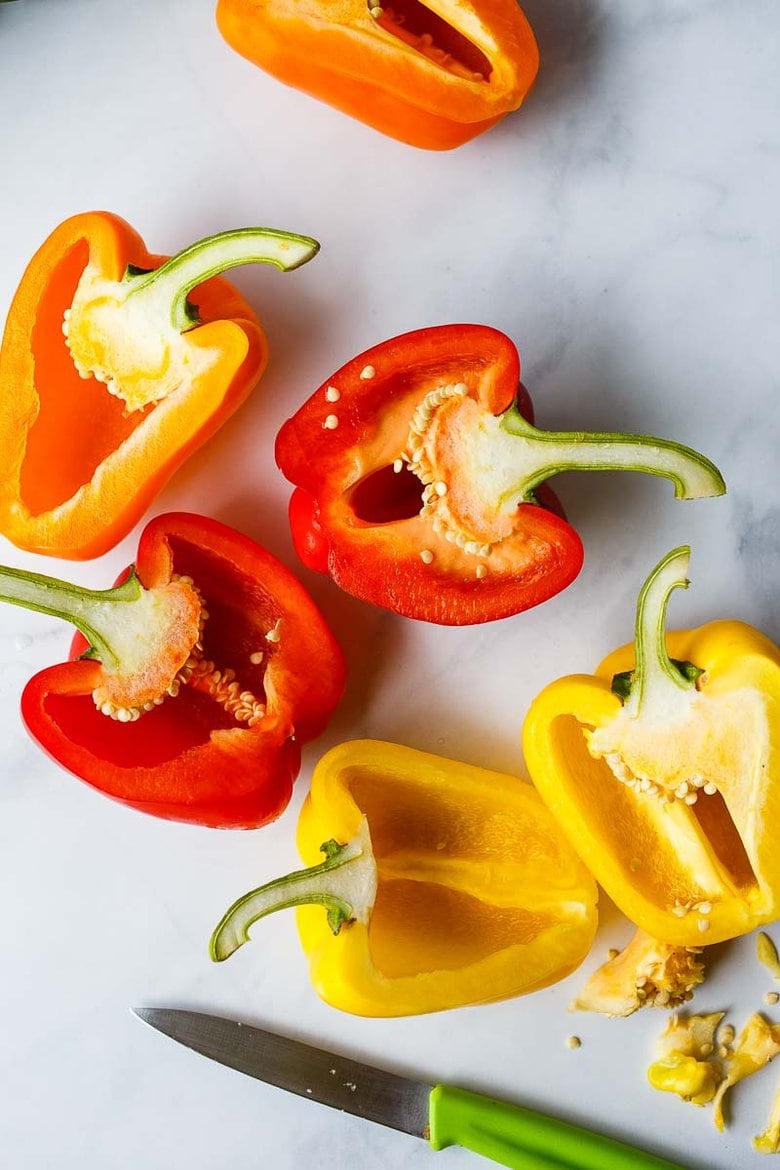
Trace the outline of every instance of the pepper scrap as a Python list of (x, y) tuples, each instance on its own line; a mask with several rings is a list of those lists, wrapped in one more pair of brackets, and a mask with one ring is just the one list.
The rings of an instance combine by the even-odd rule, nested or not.
[(685, 546), (668, 554), (651, 573), (638, 598), (634, 646), (625, 646), (605, 659), (593, 677), (575, 675), (548, 685), (531, 706), (522, 732), (526, 761), (534, 783), (594, 876), (626, 916), (657, 940), (686, 947), (716, 943), (745, 933), (780, 916), (780, 860), (775, 841), (780, 801), (780, 650), (752, 627), (735, 621), (716, 621), (692, 631), (664, 634), (670, 592), (686, 585), (690, 550)]
[(780, 1153), (780, 1085), (776, 1090), (766, 1128), (762, 1133), (753, 1139), (753, 1147), (757, 1153), (772, 1154)]
[(683, 1018), (674, 1013), (669, 1019), (664, 1032), (658, 1042), (657, 1058), (647, 1070), (647, 1078), (652, 1087), (659, 1091), (675, 1093), (683, 1100), (699, 1106), (706, 1105), (715, 1098), (723, 1076), (721, 1064), (712, 1058), (716, 1050), (716, 1032), (724, 1016), (723, 1011)]
[(448, 625), (466, 625), (503, 618), (542, 603), (572, 583), (582, 566), (582, 544), (544, 480), (564, 470), (634, 470), (671, 478), (679, 499), (721, 494), (726, 489), (716, 468), (701, 455), (670, 441), (628, 435), (548, 432), (534, 428), (530, 400), (520, 381), (518, 350), (502, 332), (480, 325), (447, 325), (408, 333), (379, 345), (353, 359), (321, 386), (280, 431), (275, 449), (278, 466), (297, 487), (290, 504), (292, 534), (297, 553), (308, 567), (329, 574), (344, 591), (408, 617)]
[(657, 941), (639, 929), (627, 946), (595, 971), (570, 1005), (570, 1010), (596, 1011), (614, 1017), (626, 1017), (643, 1007), (675, 1008), (689, 1001), (704, 977), (704, 968), (698, 957), (700, 949), (674, 946)]
[(271, 882), (239, 899), (225, 914), (210, 940), (212, 958), (223, 961), (247, 940), (251, 924), (274, 910), (297, 905), (299, 932), (316, 992), (333, 1007), (363, 1016), (409, 1015), (498, 1000), (537, 990), (567, 975), (579, 965), (590, 947), (596, 928), (596, 887), (530, 785), (512, 777), (381, 741), (354, 741), (333, 748), (318, 762), (299, 822), (297, 846), (308, 869)]
[(780, 980), (780, 959), (775, 944), (768, 934), (764, 932), (759, 932), (756, 938), (756, 953), (757, 957), (769, 970), (775, 980)]
[(770, 1023), (759, 1013), (755, 1013), (747, 1021), (737, 1041), (735, 1050), (728, 1058), (725, 1078), (721, 1081), (713, 1101), (713, 1119), (716, 1126), (721, 1131), (725, 1130), (724, 1100), (725, 1095), (733, 1086), (762, 1069), (780, 1053), (780, 1025)]
[(218, 0), (217, 20), (221, 33), (232, 48), (281, 81), (322, 100), (390, 136), (417, 147), (439, 150), (454, 148), (486, 130), (521, 104), (537, 75), (539, 56), (533, 33), (515, 0), (434, 0), (393, 0), (389, 5), (367, 0), (342, 0), (336, 5), (318, 0)]
[[(240, 264), (267, 263), (283, 270), (298, 267), (316, 254), (319, 244), (309, 238), (263, 228), (237, 229), (200, 241), (170, 259), (148, 254), (138, 233), (116, 215), (96, 212), (73, 216), (56, 228), (31, 261), (12, 302), (0, 351), (0, 438), (4, 456), (0, 479), (0, 530), (20, 548), (64, 558), (83, 559), (103, 554), (127, 534), (176, 469), (229, 418), (258, 382), (267, 362), (267, 342), (253, 310), (217, 273)], [(187, 299), (196, 290), (197, 308)]]
[(16, 569), (0, 568), (0, 600), (64, 618), (80, 629), (72, 648), (75, 660), (42, 670), (26, 685), (22, 697), (22, 716), (33, 738), (60, 764), (106, 795), (157, 817), (216, 827), (253, 828), (275, 819), (286, 808), (300, 764), (300, 744), (321, 734), (342, 693), (346, 673), (342, 654), (308, 594), (285, 567), (253, 541), (216, 521), (182, 512), (153, 518), (141, 535), (135, 567), (111, 590), (95, 591)]

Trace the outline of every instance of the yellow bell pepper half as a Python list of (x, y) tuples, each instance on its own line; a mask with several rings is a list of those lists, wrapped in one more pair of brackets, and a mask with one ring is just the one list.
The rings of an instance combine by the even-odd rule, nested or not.
[(589, 950), (596, 930), (596, 886), (531, 785), (515, 778), (385, 742), (366, 740), (345, 743), (327, 753), (317, 765), (298, 825), (298, 848), (309, 868), (268, 884), (242, 897), (229, 909), (212, 936), (211, 957), (224, 960), (246, 940), (252, 923), (272, 910), (297, 905), (299, 932), (316, 992), (330, 1005), (357, 1015), (386, 1017), (417, 1014), (514, 997), (546, 986), (574, 971)]
[(691, 631), (665, 634), (666, 609), (672, 590), (686, 586), (690, 549), (680, 548), (665, 557), (643, 585), (637, 608), (635, 643), (611, 654), (592, 676), (571, 676), (552, 683), (533, 702), (522, 732), (527, 765), (536, 786), (584, 862), (618, 907), (635, 923), (657, 940), (687, 947), (721, 942), (780, 916), (780, 850), (777, 846), (777, 827), (780, 822), (780, 650), (750, 625), (722, 620)]

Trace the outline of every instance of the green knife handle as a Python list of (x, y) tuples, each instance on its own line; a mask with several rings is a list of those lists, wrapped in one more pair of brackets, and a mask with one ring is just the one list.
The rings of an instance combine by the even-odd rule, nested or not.
[(622, 1143), (556, 1119), (520, 1107), (455, 1088), (439, 1085), (432, 1090), (430, 1097), (430, 1144), (436, 1151), (454, 1144), (469, 1149), (513, 1170), (684, 1170), (680, 1166), (640, 1151)]

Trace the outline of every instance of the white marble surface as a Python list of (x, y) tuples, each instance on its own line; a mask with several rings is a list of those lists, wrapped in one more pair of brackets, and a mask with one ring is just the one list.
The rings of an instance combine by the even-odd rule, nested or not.
[[(595, 950), (579, 974), (543, 993), (504, 1004), (403, 1021), (367, 1021), (338, 1014), (314, 997), (290, 917), (269, 921), (259, 941), (219, 968), (205, 954), (210, 929), (233, 896), (296, 862), (292, 832), (312, 764), (327, 746), (352, 737), (376, 736), (511, 772), (523, 771), (518, 734), (527, 703), (548, 680), (591, 667), (629, 634), (637, 585), (661, 554), (681, 541), (693, 544), (693, 587), (673, 601), (673, 625), (734, 615), (778, 637), (778, 258), (780, 9), (772, 0), (527, 0), (541, 46), (543, 72), (524, 110), (470, 145), (443, 156), (408, 149), (269, 79), (226, 48), (215, 31), (211, 0), (22, 0), (0, 7), (0, 311), (4, 312), (28, 257), (55, 224), (73, 212), (103, 206), (129, 218), (155, 250), (170, 251), (222, 227), (259, 222), (315, 234), (324, 244), (317, 262), (289, 277), (245, 269), (234, 277), (267, 324), (274, 360), (250, 402), (170, 484), (153, 509), (187, 508), (215, 515), (243, 529), (295, 567), (285, 519), (288, 488), (274, 468), (271, 443), (279, 424), (332, 370), (367, 345), (410, 328), (462, 319), (494, 324), (517, 340), (541, 425), (653, 431), (696, 445), (720, 464), (731, 489), (725, 500), (676, 504), (666, 484), (637, 477), (566, 476), (556, 485), (587, 546), (584, 572), (570, 590), (532, 613), (484, 628), (450, 630), (419, 626), (351, 601), (325, 580), (300, 571), (346, 648), (352, 673), (348, 694), (326, 736), (308, 748), (293, 805), (276, 825), (253, 833), (221, 833), (155, 821), (103, 799), (47, 759), (25, 735), (18, 714), (18, 696), (31, 673), (66, 656), (70, 633), (53, 620), (4, 607), (0, 613), (0, 881), (2, 885), (0, 1163), (29, 1170), (303, 1167), (428, 1167), (436, 1157), (423, 1144), (277, 1092), (197, 1057), (141, 1027), (128, 1012), (138, 1002), (193, 1006), (260, 1022), (389, 1067), (490, 1091), (614, 1133), (692, 1167), (733, 1170), (763, 1165), (748, 1141), (763, 1125), (778, 1075), (771, 1069), (733, 1094), (733, 1126), (720, 1137), (706, 1112), (649, 1090), (644, 1073), (663, 1015), (647, 1011), (626, 1022), (566, 1014), (573, 989), (629, 928), (607, 904)], [(733, 1009), (737, 1024), (760, 1007), (769, 983), (750, 939), (718, 949), (697, 1007)], [(134, 554), (134, 537), (97, 562), (73, 566), (25, 555), (0, 541), (3, 561), (105, 585)], [(437, 1156), (444, 1167), (477, 1167), (478, 1158), (457, 1149)], [(584, 1039), (579, 1052), (564, 1046), (572, 1031)]]

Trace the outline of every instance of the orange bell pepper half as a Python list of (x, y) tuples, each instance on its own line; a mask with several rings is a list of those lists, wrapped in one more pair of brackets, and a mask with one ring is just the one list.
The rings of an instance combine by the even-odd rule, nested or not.
[(197, 242), (170, 259), (148, 253), (139, 235), (119, 217), (103, 212), (78, 214), (59, 225), (31, 260), (10, 307), (0, 355), (0, 441), (4, 455), (0, 476), (0, 531), (20, 548), (64, 558), (84, 559), (100, 555), (125, 537), (175, 470), (228, 419), (256, 385), (267, 363), (267, 342), (254, 312), (238, 293), (216, 274), (241, 263), (264, 262), (288, 270), (315, 256), (319, 244), (309, 238), (263, 228), (237, 229)]
[(417, 147), (438, 150), (454, 148), (485, 131), (521, 104), (537, 75), (539, 56), (533, 33), (516, 0), (433, 0), (392, 0), (386, 6), (375, 0), (218, 0), (217, 21), (224, 38), (237, 51), (281, 81), (322, 100), (390, 136)]

